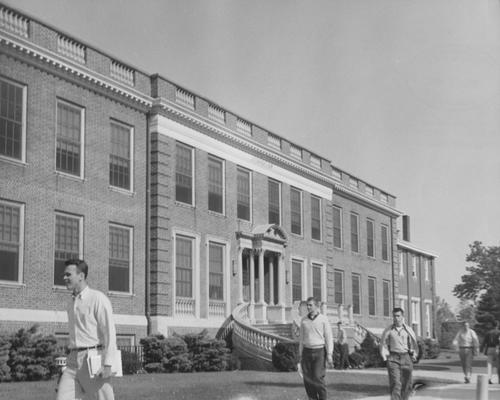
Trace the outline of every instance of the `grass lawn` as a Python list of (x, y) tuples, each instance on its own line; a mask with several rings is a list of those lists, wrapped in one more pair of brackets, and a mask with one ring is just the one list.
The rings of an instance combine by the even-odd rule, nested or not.
[[(221, 400), (259, 400), (263, 399), (288, 400), (304, 399), (307, 397), (304, 390), (302, 380), (296, 372), (285, 373), (273, 372), (235, 371), (227, 372), (168, 374), (153, 374), (129, 375), (114, 380), (115, 398), (119, 400), (190, 400), (194, 399)], [(336, 371), (327, 373), (329, 397), (348, 400), (387, 394), (388, 389), (388, 380), (386, 375), (355, 373), (348, 371)], [(55, 394), (56, 380), (50, 381), (34, 382), (0, 383), (0, 398), (12, 400), (54, 400)]]

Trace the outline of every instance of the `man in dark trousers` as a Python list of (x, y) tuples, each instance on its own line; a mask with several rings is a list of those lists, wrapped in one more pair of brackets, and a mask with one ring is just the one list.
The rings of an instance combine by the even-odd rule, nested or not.
[(489, 384), (492, 384), (493, 369), (497, 368), (498, 379), (498, 383), (500, 383), (500, 369), (497, 367), (500, 362), (498, 353), (499, 351), (500, 336), (499, 323), (500, 322), (496, 321), (493, 328), (486, 334), (481, 350), (487, 357), (487, 372), (489, 380)]
[(327, 317), (319, 312), (319, 306), (318, 301), (313, 297), (307, 298), (307, 308), (308, 314), (302, 318), (300, 329), (299, 353), (301, 356), (301, 365), (305, 389), (308, 396), (309, 400), (327, 400), (327, 391), (325, 382), (326, 366), (326, 361), (330, 366), (333, 362), (333, 339), (332, 330)]

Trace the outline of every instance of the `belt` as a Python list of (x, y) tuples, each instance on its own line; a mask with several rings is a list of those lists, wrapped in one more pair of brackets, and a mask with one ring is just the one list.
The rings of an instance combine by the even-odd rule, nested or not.
[(318, 347), (304, 347), (304, 350), (320, 350), (325, 348), (325, 346), (322, 346)]
[(460, 348), (465, 349), (471, 349), (474, 347), (472, 346), (460, 346)]
[(103, 349), (103, 345), (99, 345), (101, 344), (93, 346), (87, 347), (78, 347), (69, 349), (71, 353), (72, 352), (78, 352), (87, 351), (93, 349), (94, 349), (98, 350)]
[(409, 354), (409, 352), (390, 352), (391, 355), (399, 355), (397, 356), (405, 355)]

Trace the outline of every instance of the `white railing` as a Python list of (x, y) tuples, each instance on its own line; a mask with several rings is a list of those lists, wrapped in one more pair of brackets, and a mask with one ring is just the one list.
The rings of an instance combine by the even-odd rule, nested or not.
[(29, 26), (29, 19), (26, 18), (8, 9), (1, 7), (0, 10), (0, 29), (4, 29), (9, 31), (17, 35), (28, 38)]
[(310, 159), (311, 165), (316, 168), (321, 169), (321, 160), (318, 156), (312, 155), (311, 154)]
[(290, 147), (290, 152), (291, 156), (297, 159), (302, 160), (302, 149), (299, 147), (295, 145), (291, 144)]
[(195, 313), (195, 300), (190, 298), (181, 298), (177, 297), (176, 299), (175, 306), (175, 314), (178, 315), (194, 315)]
[(193, 110), (195, 109), (194, 97), (193, 95), (177, 87), (176, 92), (175, 101), (178, 103), (183, 105)]
[(111, 77), (122, 82), (127, 84), (134, 87), (135, 78), (134, 74), (136, 74), (134, 70), (123, 65), (113, 60), (110, 65), (110, 73)]
[(58, 45), (57, 49), (59, 53), (80, 63), (85, 64), (86, 60), (86, 47), (83, 45), (73, 40), (63, 36), (59, 35), (58, 38)]
[(272, 134), (268, 134), (268, 139), (267, 141), (270, 146), (279, 149), (281, 149), (281, 139), (278, 137)]
[(208, 107), (208, 115), (211, 120), (218, 122), (222, 124), (225, 124), (225, 111), (221, 109), (220, 108), (210, 104)]
[(225, 317), (226, 302), (220, 302), (210, 301), (209, 304), (209, 316), (218, 317)]
[(236, 127), (237, 131), (238, 132), (245, 135), (250, 136), (252, 135), (251, 126), (251, 124), (243, 120), (239, 119), (237, 119)]
[(331, 170), (333, 178), (338, 180), (341, 181), (342, 179), (342, 175), (341, 171), (333, 167), (332, 166)]

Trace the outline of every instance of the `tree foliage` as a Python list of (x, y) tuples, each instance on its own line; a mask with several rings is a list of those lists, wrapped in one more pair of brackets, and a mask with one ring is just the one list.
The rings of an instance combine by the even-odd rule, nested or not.
[(455, 314), (452, 310), (451, 307), (447, 301), (437, 296), (436, 299), (436, 331), (435, 333), (438, 340), (441, 343), (442, 339), (441, 327), (444, 322), (451, 321), (455, 321)]

